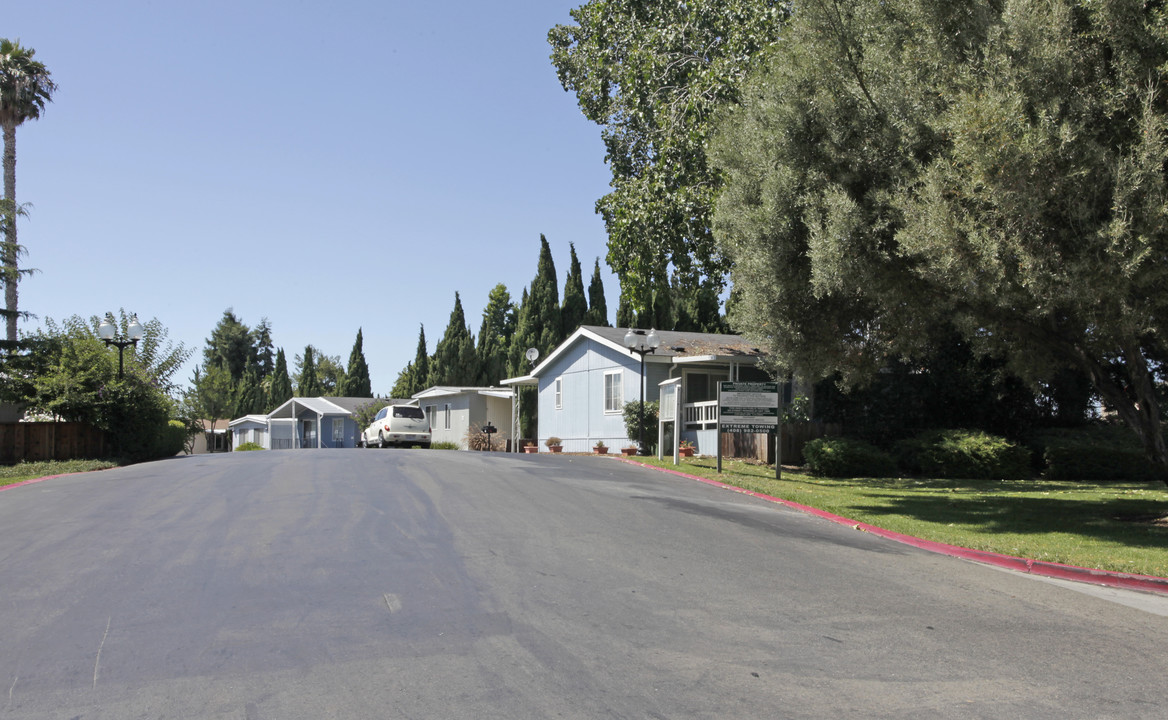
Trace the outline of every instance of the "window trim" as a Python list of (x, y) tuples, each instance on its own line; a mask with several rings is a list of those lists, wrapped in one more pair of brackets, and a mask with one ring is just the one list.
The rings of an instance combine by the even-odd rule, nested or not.
[[(603, 375), (603, 400), (604, 414), (609, 415), (619, 414), (623, 412), (623, 383), (624, 369), (614, 369), (616, 370), (605, 371)], [(617, 377), (617, 396), (615, 399), (617, 407), (610, 409), (609, 404), (609, 399), (610, 377)]]
[(553, 380), (554, 394), (554, 403), (555, 409), (559, 410), (563, 408), (563, 382), (562, 377), (558, 377)]

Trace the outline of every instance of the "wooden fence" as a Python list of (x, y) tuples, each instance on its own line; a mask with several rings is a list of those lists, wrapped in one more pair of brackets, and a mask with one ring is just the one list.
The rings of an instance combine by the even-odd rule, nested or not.
[[(804, 461), (802, 449), (809, 440), (840, 435), (840, 425), (812, 422), (795, 424), (784, 424), (782, 428), (782, 461), (784, 465), (802, 465)], [(723, 457), (755, 460), (769, 464), (773, 464), (775, 460), (775, 444), (773, 434), (738, 434), (724, 433), (721, 441)]]
[(108, 433), (83, 423), (67, 422), (22, 422), (18, 423), (0, 423), (0, 464), (13, 464), (26, 460), (31, 461), (64, 460), (107, 457), (112, 454), (114, 446), (112, 438)]

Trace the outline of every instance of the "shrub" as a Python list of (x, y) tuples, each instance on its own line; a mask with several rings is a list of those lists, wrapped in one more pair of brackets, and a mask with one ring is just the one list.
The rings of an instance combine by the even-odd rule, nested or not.
[(430, 448), (437, 450), (459, 450), (460, 448), (457, 443), (450, 441), (440, 441), (431, 443)]
[(628, 440), (639, 443), (642, 429), (646, 448), (642, 448), (646, 453), (651, 454), (655, 453), (658, 430), (658, 403), (654, 401), (645, 401), (643, 419), (641, 412), (641, 403), (637, 401), (630, 401), (623, 407), (623, 416)]
[(1122, 427), (1098, 425), (1090, 427), (1068, 430), (1049, 430), (1038, 434), (1032, 443), (1036, 457), (1041, 460), (1041, 470), (1045, 478), (1052, 480), (1115, 481), (1147, 481), (1164, 479), (1160, 470), (1148, 460), (1137, 440), (1130, 431)]
[(506, 439), (501, 439), (494, 436), (498, 434), (489, 434), (483, 431), (481, 427), (472, 426), (468, 427), (464, 438), (469, 451), (506, 450)]
[(549, 436), (545, 441), (545, 445), (550, 448), (554, 446), (561, 446), (562, 442), (561, 438), (554, 436)]
[(844, 438), (821, 438), (809, 441), (804, 447), (803, 453), (809, 468), (816, 474), (831, 477), (888, 477), (896, 474), (896, 465), (889, 454), (870, 444), (859, 440)]
[(937, 478), (983, 479), (1023, 479), (1030, 476), (1030, 451), (1003, 438), (978, 431), (956, 430), (936, 430), (926, 432), (897, 444), (897, 450), (902, 468), (914, 473)]
[(249, 441), (241, 444), (235, 448), (235, 452), (256, 451), (265, 449), (257, 443)]
[(158, 441), (157, 457), (170, 457), (185, 452), (188, 436), (188, 431), (184, 422), (177, 420), (170, 420), (165, 428), (163, 428)]

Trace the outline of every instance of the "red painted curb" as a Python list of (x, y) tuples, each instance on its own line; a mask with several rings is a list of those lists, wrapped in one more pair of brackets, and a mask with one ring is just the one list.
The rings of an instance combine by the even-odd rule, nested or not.
[(1168, 578), (1113, 572), (1042, 561), (971, 549), (923, 539), (884, 529), (780, 498), (752, 491), (678, 471), (622, 458), (616, 458), (622, 462), (664, 472), (783, 505), (818, 517), (884, 538), (929, 551), (1034, 575), (1168, 595)]
[(0, 492), (53, 479), (63, 477), (74, 475), (83, 474), (87, 472), (99, 472), (100, 470), (87, 471), (71, 473), (65, 473), (41, 477), (19, 482), (4, 486), (0, 486)]

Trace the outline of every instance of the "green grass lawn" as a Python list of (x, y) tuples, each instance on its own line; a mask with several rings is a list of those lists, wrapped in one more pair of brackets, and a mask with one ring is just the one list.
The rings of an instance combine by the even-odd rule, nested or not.
[(115, 462), (100, 460), (73, 460), (65, 461), (23, 462), (12, 466), (0, 466), (0, 486), (8, 485), (36, 478), (62, 474), (82, 472), (111, 468), (118, 466)]
[[(781, 482), (774, 479), (774, 468), (724, 459), (722, 475), (717, 474), (715, 458), (685, 459), (677, 469), (687, 473), (788, 500), (890, 530), (933, 541), (1021, 557), (1098, 569), (1168, 577), (1168, 489), (1162, 483), (1088, 483), (1084, 482), (935, 480), (915, 478), (847, 479), (821, 478), (784, 469)], [(673, 469), (672, 461), (648, 458), (649, 463)]]

